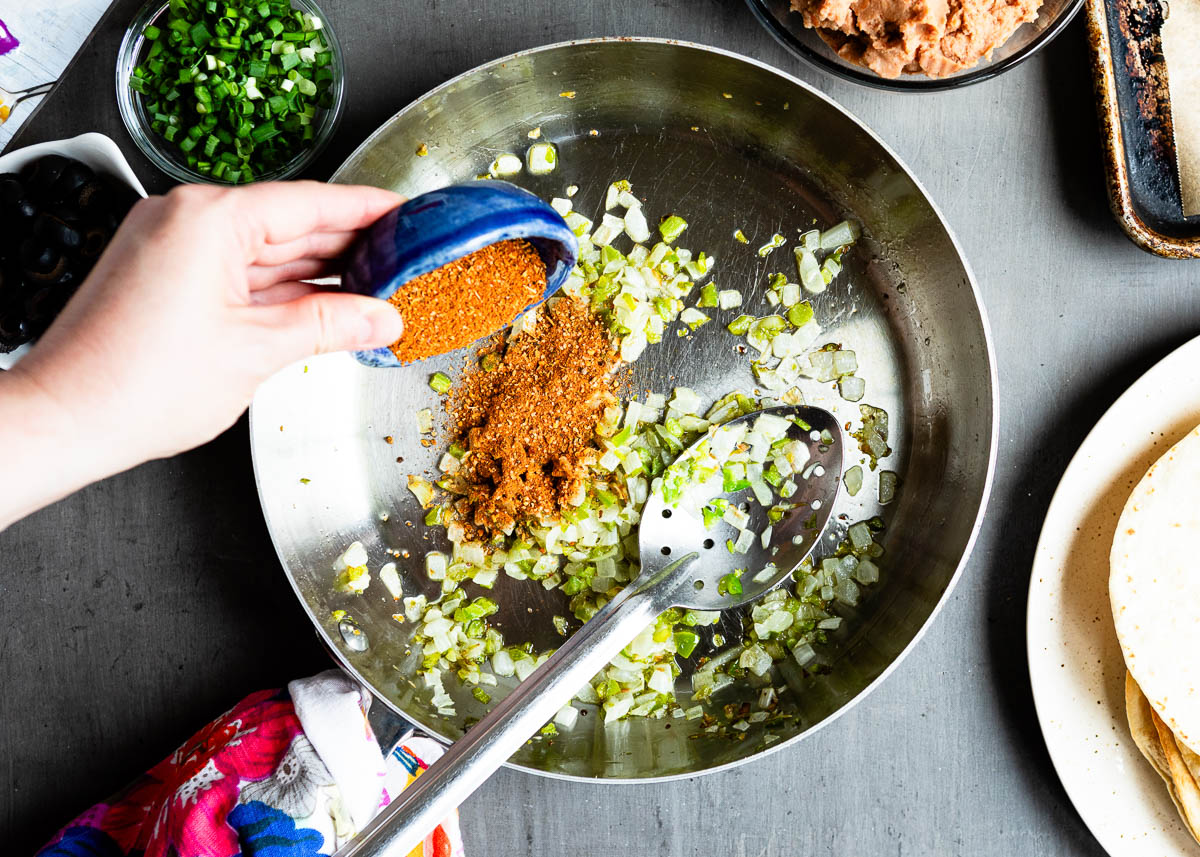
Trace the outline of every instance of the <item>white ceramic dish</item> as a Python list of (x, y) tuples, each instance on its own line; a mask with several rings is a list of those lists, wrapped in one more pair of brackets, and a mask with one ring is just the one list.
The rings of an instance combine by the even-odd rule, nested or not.
[(1200, 848), (1186, 832), (1160, 778), (1141, 755), (1129, 734), (1124, 707), (1124, 665), (1112, 621), (1108, 595), (1109, 555), (1114, 529), (1129, 493), (1154, 461), (1200, 422), (1200, 374), (1194, 370), (1200, 357), (1199, 337), (1168, 355), (1128, 389), (1096, 424), (1068, 466), (1048, 510), (1034, 559), (1027, 616), (1027, 642), (1032, 686), (1038, 717), (1054, 765), (1067, 793), (1087, 825), (1111, 857), (1152, 857), (1200, 855)]
[[(46, 155), (57, 154), (76, 159), (95, 171), (123, 181), (142, 197), (146, 197), (147, 193), (116, 144), (108, 137), (100, 133), (90, 132), (69, 139), (39, 143), (12, 151), (0, 156), (0, 173), (12, 173), (18, 171), (29, 162)], [(28, 343), (9, 353), (0, 353), (0, 369), (7, 369), (14, 365), (33, 345)]]

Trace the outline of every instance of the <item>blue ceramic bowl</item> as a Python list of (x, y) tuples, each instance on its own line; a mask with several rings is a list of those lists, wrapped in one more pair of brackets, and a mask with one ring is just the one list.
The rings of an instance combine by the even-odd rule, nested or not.
[[(498, 241), (521, 238), (529, 241), (542, 258), (547, 270), (547, 287), (539, 302), (553, 294), (566, 280), (576, 261), (577, 239), (560, 214), (535, 195), (507, 182), (482, 180), (425, 193), (402, 204), (367, 228), (351, 251), (342, 280), (343, 290), (386, 299), (410, 280)], [(358, 361), (375, 368), (402, 366), (387, 347), (369, 351), (354, 352)]]

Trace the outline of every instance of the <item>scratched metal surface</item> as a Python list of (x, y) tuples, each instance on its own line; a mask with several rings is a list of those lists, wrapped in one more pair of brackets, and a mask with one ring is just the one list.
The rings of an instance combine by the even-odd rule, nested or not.
[[(891, 665), (934, 611), (974, 533), (976, 517), (989, 483), (993, 438), (992, 366), (987, 335), (968, 274), (937, 214), (900, 165), (870, 134), (813, 92), (763, 67), (706, 49), (661, 42), (612, 42), (564, 45), (498, 61), (439, 88), (383, 126), (337, 171), (335, 181), (383, 185), (411, 195), (478, 175), (501, 151), (525, 152), (532, 128), (560, 148), (559, 169), (523, 183), (546, 198), (578, 185), (577, 208), (599, 223), (605, 189), (613, 180), (629, 178), (651, 222), (674, 211), (689, 220), (682, 245), (716, 256), (715, 282), (743, 290), (745, 302), (683, 340), (673, 327), (637, 361), (633, 389), (669, 393), (674, 386), (693, 387), (708, 402), (732, 390), (756, 391), (749, 360), (723, 326), (742, 311), (767, 316), (766, 283), (772, 270), (796, 277), (792, 248), (800, 230), (852, 216), (862, 221), (866, 237), (835, 284), (812, 301), (823, 332), (815, 345), (837, 342), (857, 352), (868, 403), (889, 411), (892, 453), (879, 467), (898, 471), (903, 481), (898, 501), (883, 508), (877, 502), (877, 478), (861, 453), (846, 457), (868, 474), (859, 496), (841, 495), (826, 547), (837, 544), (849, 523), (880, 514), (889, 522), (882, 580), (855, 609), (838, 607), (847, 622), (818, 656), (831, 672), (811, 680), (785, 665), (774, 673), (789, 723), (753, 726), (739, 741), (704, 734), (702, 722), (668, 719), (605, 724), (591, 705), (572, 730), (528, 744), (515, 758), (523, 766), (557, 775), (627, 780), (683, 775), (740, 762), (817, 727), (849, 704)], [(334, 592), (330, 563), (354, 539), (367, 545), (375, 568), (397, 550), (405, 592), (438, 595), (422, 569), (425, 550), (449, 550), (441, 529), (421, 526), (422, 511), (405, 485), (408, 473), (435, 478), (443, 443), (422, 446), (412, 414), (417, 407), (442, 408), (426, 381), (435, 369), (453, 373), (472, 353), (469, 348), (429, 364), (381, 371), (364, 369), (344, 354), (307, 362), (277, 375), (261, 389), (251, 410), (251, 441), (268, 525), (285, 566), (319, 628), (340, 657), (405, 714), (440, 736), (453, 738), (486, 710), (459, 682), (448, 682), (458, 713), (439, 717), (415, 668), (421, 656), (408, 645), (415, 625), (394, 622), (395, 602), (378, 586), (359, 596)], [(532, 640), (540, 651), (558, 645), (550, 616), (570, 615), (564, 594), (502, 575), (495, 588), (499, 627), (511, 644)], [(841, 399), (832, 385), (805, 379), (800, 385), (808, 402), (830, 409), (848, 428), (861, 427), (858, 405)], [(349, 611), (370, 642), (365, 651), (355, 650), (338, 632), (335, 610)], [(713, 708), (755, 699), (762, 685), (742, 682), (715, 697)], [(706, 645), (685, 663), (676, 690), (686, 708), (697, 658), (715, 653)], [(740, 611), (730, 610), (719, 627), (730, 644), (741, 639)], [(756, 249), (778, 231), (789, 245), (761, 258)], [(746, 232), (748, 246), (733, 239), (737, 228)]]

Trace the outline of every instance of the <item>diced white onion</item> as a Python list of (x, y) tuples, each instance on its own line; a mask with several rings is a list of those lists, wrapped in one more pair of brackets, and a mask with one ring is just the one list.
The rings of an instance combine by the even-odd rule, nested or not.
[(840, 396), (844, 399), (851, 402), (857, 402), (861, 400), (865, 394), (865, 380), (859, 377), (851, 375), (847, 375), (840, 378), (838, 383)]
[(720, 309), (727, 310), (741, 306), (743, 298), (740, 291), (732, 289), (727, 289), (718, 291), (718, 305)]
[(397, 570), (397, 565), (393, 562), (388, 562), (383, 565), (378, 572), (379, 578), (393, 598), (393, 600), (400, 600), (403, 593), (400, 579)]
[(579, 711), (569, 704), (559, 710), (552, 721), (558, 726), (566, 730), (571, 730), (575, 725), (579, 717)]
[(541, 142), (530, 146), (526, 154), (526, 165), (532, 175), (544, 175), (553, 171), (557, 165), (557, 151), (554, 145), (548, 142)]
[(505, 153), (496, 157), (489, 168), (489, 174), (495, 178), (512, 176), (521, 172), (523, 166), (521, 158), (516, 155), (509, 153)]

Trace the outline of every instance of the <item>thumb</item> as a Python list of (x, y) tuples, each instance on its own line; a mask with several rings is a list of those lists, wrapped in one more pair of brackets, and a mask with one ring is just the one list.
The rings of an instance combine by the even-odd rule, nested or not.
[(261, 322), (275, 329), (282, 360), (289, 362), (317, 354), (346, 350), (369, 349), (386, 346), (398, 340), (403, 332), (402, 320), (396, 308), (386, 301), (364, 296), (333, 292), (317, 292), (289, 302), (255, 308)]

